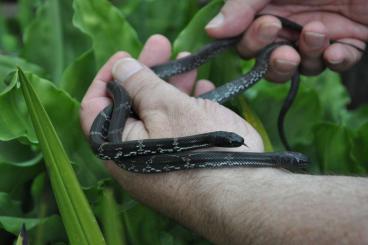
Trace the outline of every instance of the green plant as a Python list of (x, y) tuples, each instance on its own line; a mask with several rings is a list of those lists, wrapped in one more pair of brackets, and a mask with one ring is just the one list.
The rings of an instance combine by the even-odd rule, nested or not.
[[(79, 126), (79, 103), (99, 67), (116, 51), (125, 50), (136, 56), (139, 52), (145, 39), (154, 33), (164, 33), (174, 42), (174, 53), (184, 50), (194, 51), (210, 40), (203, 30), (205, 23), (216, 14), (222, 4), (222, 0), (214, 0), (202, 8), (197, 0), (174, 1), (160, 0), (115, 1), (99, 0), (20, 0), (18, 4), (18, 15), (10, 19), (0, 19), (0, 214), (0, 243), (15, 240), (24, 222), (32, 242), (38, 244), (68, 241), (63, 223), (60, 218), (53, 194), (50, 188), (40, 144), (40, 138), (35, 134), (21, 89), (17, 85), (17, 77), (13, 76), (17, 65), (23, 70), (45, 109), (70, 160), (82, 188), (97, 218), (102, 223), (106, 241), (127, 241), (134, 244), (167, 244), (208, 243), (189, 231), (131, 199), (111, 178), (106, 172), (101, 161), (94, 157)], [(348, 111), (346, 107), (349, 97), (338, 76), (329, 70), (316, 78), (304, 78), (295, 104), (287, 117), (286, 125), (292, 148), (305, 153), (313, 159), (313, 165), (310, 172), (365, 175), (368, 168), (368, 106), (363, 106), (354, 111)], [(267, 149), (281, 149), (276, 129), (277, 114), (289, 84), (282, 85), (261, 82), (241, 96), (229, 103), (230, 107), (253, 122), (256, 127), (263, 132), (264, 139), (270, 139)], [(238, 76), (251, 66), (251, 62), (242, 62), (234, 52), (228, 52), (200, 69), (199, 76), (210, 79), (218, 84)], [(120, 220), (124, 236), (116, 237), (113, 229)], [(117, 213), (121, 214), (116, 221), (107, 222), (108, 218)], [(113, 213), (105, 212), (110, 208)], [(105, 189), (113, 190), (113, 194)]]

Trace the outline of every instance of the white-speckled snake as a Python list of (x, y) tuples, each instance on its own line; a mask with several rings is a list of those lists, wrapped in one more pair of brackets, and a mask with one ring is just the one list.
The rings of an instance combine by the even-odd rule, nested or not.
[[(305, 168), (309, 162), (308, 158), (301, 153), (288, 151), (264, 153), (217, 151), (195, 151), (193, 150), (214, 147), (238, 147), (244, 144), (243, 138), (235, 133), (219, 131), (184, 137), (157, 139), (147, 139), (122, 142), (122, 134), (127, 118), (135, 113), (131, 111), (131, 100), (124, 88), (112, 80), (107, 85), (108, 92), (113, 100), (113, 104), (105, 108), (94, 120), (90, 133), (90, 144), (97, 156), (102, 159), (115, 161), (122, 168), (129, 171), (139, 173), (157, 173), (199, 168), (251, 167), (280, 167), (290, 169)], [(215, 101), (221, 104), (242, 92), (263, 78), (269, 67), (269, 57), (273, 50), (281, 45), (290, 44), (289, 42), (278, 42), (269, 45), (262, 50), (256, 58), (256, 63), (250, 72), (235, 80), (229, 82), (198, 97)], [(194, 69), (205, 63), (221, 51), (231, 47), (239, 41), (239, 37), (220, 40), (217, 40), (207, 45), (195, 54), (151, 68), (160, 78), (165, 79)], [(280, 113), (278, 124), (281, 138), (287, 149), (289, 148), (284, 135), (283, 124), (284, 117), (294, 98), (298, 89), (299, 77), (297, 72), (293, 77), (291, 88)], [(277, 16), (280, 20), (283, 26), (297, 32), (301, 32), (302, 26), (282, 17)], [(363, 52), (360, 48), (353, 45), (347, 44)]]

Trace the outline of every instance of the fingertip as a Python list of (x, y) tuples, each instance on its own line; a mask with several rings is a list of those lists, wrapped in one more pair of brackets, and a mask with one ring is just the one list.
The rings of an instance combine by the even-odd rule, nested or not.
[[(347, 39), (343, 39), (345, 40), (340, 40), (333, 44), (329, 46), (326, 50), (324, 54), (324, 59), (328, 67), (332, 70), (339, 72), (347, 70), (359, 61), (364, 53), (356, 48), (357, 47), (363, 50), (365, 49), (365, 44), (359, 40)], [(352, 45), (356, 46), (356, 47), (350, 46)]]
[(249, 23), (253, 20), (255, 12), (250, 3), (246, 1), (240, 0), (232, 0), (226, 2), (219, 13), (206, 25), (205, 29), (210, 36), (217, 38), (222, 38), (239, 35), (241, 33), (248, 27)]
[(281, 24), (280, 20), (273, 16), (266, 15), (258, 18), (253, 22), (247, 30), (242, 39), (239, 43), (237, 47), (239, 52), (244, 58), (248, 58), (252, 57), (267, 45), (273, 42), (277, 38), (278, 34), (282, 28), (282, 24)]
[(303, 57), (313, 58), (320, 57), (325, 49), (329, 44), (329, 40), (326, 28), (321, 22), (317, 21), (313, 21), (305, 25), (305, 26), (302, 31), (300, 40), (299, 45), (301, 54), (302, 53)]
[(193, 95), (197, 97), (198, 96), (207, 92), (211, 91), (215, 89), (215, 86), (211, 81), (203, 79), (198, 81), (197, 82)]
[(171, 54), (171, 44), (169, 40), (164, 36), (159, 34), (154, 34), (147, 40), (139, 57), (139, 61), (148, 66), (152, 66), (166, 62), (170, 58)]
[(301, 58), (296, 50), (290, 46), (285, 45), (278, 48), (273, 52), (270, 58), (270, 62), (271, 66), (269, 71), (267, 72), (266, 79), (279, 83), (284, 82), (289, 80), (295, 72), (299, 65), (301, 60)]
[[(94, 80), (98, 80), (106, 82), (110, 81), (112, 78), (112, 76), (111, 71), (114, 64), (117, 60), (128, 57), (132, 57), (131, 56), (128, 52), (122, 51), (118, 51), (108, 59), (108, 60), (100, 69), (96, 75), (94, 79)], [(93, 82), (92, 85), (90, 86), (93, 86)]]

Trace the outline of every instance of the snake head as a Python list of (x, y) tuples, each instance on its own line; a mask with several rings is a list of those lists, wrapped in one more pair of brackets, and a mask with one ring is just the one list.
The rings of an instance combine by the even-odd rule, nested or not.
[(214, 135), (214, 145), (218, 147), (238, 147), (243, 145), (244, 143), (244, 138), (237, 134), (232, 132), (222, 131), (217, 131), (213, 133)]
[(301, 153), (297, 152), (294, 152), (288, 151), (283, 153), (285, 154), (283, 158), (284, 162), (292, 168), (302, 169), (308, 167), (308, 166), (310, 163), (310, 159), (305, 155)]

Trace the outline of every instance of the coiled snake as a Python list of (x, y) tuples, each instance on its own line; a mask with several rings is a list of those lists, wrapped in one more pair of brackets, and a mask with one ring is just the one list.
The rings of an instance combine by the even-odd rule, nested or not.
[[(105, 160), (112, 160), (122, 168), (129, 171), (139, 173), (157, 173), (199, 168), (251, 167), (280, 167), (290, 169), (305, 168), (309, 162), (307, 157), (301, 153), (288, 151), (263, 153), (219, 151), (194, 151), (194, 150), (212, 147), (238, 147), (244, 145), (244, 139), (236, 133), (220, 131), (178, 138), (150, 139), (122, 142), (122, 134), (126, 120), (130, 116), (136, 116), (131, 108), (131, 100), (126, 90), (115, 81), (107, 83), (107, 91), (113, 100), (113, 104), (106, 107), (95, 119), (90, 130), (90, 145), (98, 157)], [(215, 101), (221, 104), (242, 92), (263, 78), (269, 67), (269, 57), (274, 49), (284, 44), (293, 45), (289, 42), (276, 42), (265, 47), (256, 58), (256, 62), (253, 68), (248, 73), (237, 79), (229, 82), (198, 97)], [(239, 41), (239, 37), (217, 40), (207, 45), (195, 54), (151, 68), (160, 78), (165, 79), (194, 69), (205, 63), (220, 52), (234, 45)], [(292, 85), (279, 116), (279, 130), (281, 138), (287, 149), (289, 148), (283, 130), (283, 119), (295, 96), (298, 89), (299, 76), (296, 72), (292, 79)], [(300, 32), (302, 28), (300, 25), (282, 17), (277, 16), (285, 28)], [(360, 48), (347, 44), (363, 52)]]

